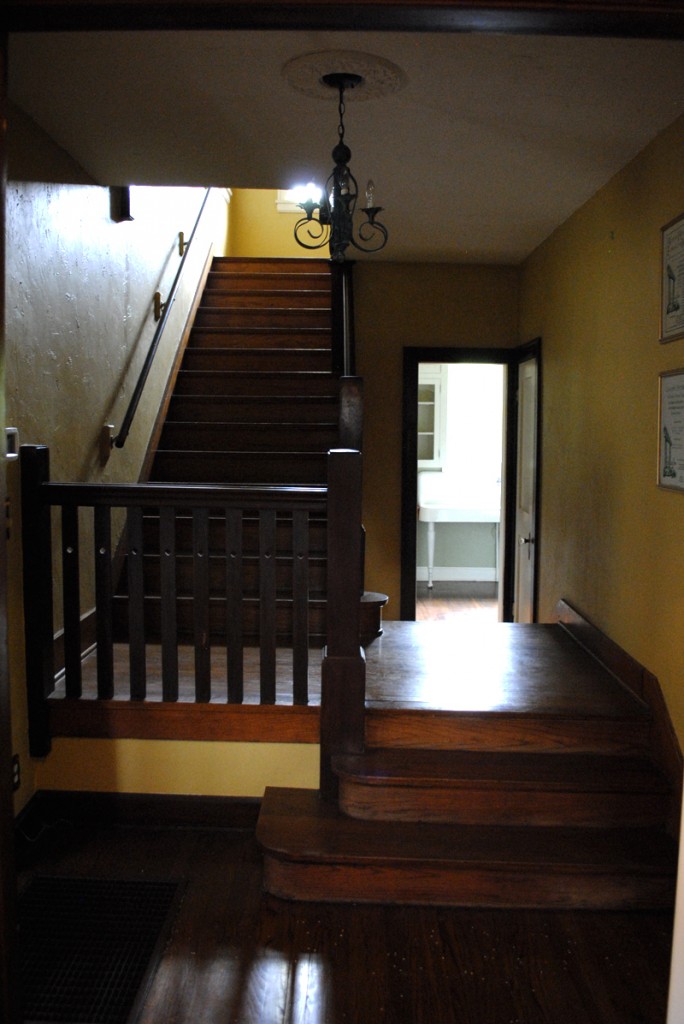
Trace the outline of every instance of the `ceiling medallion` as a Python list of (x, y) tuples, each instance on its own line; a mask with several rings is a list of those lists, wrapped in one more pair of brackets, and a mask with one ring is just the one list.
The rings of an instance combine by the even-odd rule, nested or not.
[(366, 100), (391, 94), (400, 90), (406, 82), (405, 74), (398, 66), (383, 58), (363, 52), (340, 50), (325, 50), (302, 55), (287, 62), (282, 69), (283, 76), (294, 89), (306, 95), (327, 100), (336, 99), (336, 94), (325, 82), (326, 76), (340, 72), (359, 77), (362, 81), (353, 89), (354, 101)]

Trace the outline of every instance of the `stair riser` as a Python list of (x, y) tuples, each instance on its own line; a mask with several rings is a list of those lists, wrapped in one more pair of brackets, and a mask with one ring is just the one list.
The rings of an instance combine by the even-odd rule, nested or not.
[(253, 309), (248, 308), (240, 309), (213, 307), (199, 307), (194, 323), (198, 327), (242, 327), (247, 328), (256, 326), (271, 327), (285, 327), (291, 330), (295, 330), (307, 327), (331, 328), (330, 311), (309, 308), (293, 309), (281, 309), (275, 308)]
[(327, 478), (327, 455), (306, 454), (300, 457), (289, 453), (283, 456), (269, 453), (249, 452), (240, 455), (235, 453), (207, 452), (158, 451), (154, 461), (153, 470), (150, 479), (156, 482), (184, 482), (195, 483), (218, 482), (288, 485), (324, 485)]
[(536, 871), (497, 866), (492, 868), (465, 866), (461, 869), (433, 864), (406, 867), (386, 865), (313, 864), (281, 860), (268, 854), (264, 858), (264, 887), (267, 892), (282, 899), (310, 902), (337, 902), (430, 905), (457, 907), (555, 909), (607, 909), (671, 908), (674, 897), (674, 879), (660, 875), (641, 877), (612, 872), (608, 874), (577, 868)]
[(193, 328), (188, 343), (188, 349), (239, 348), (270, 348), (278, 350), (292, 348), (325, 348), (330, 350), (330, 331), (324, 328), (312, 328), (300, 331), (292, 331), (261, 328), (251, 330), (229, 329), (205, 329)]
[(309, 291), (302, 287), (296, 291), (260, 290), (253, 289), (245, 293), (236, 288), (229, 290), (207, 287), (203, 293), (202, 304), (209, 307), (252, 308), (250, 309), (262, 308), (292, 310), (291, 309), (313, 308), (330, 310), (330, 294), (318, 289)]
[(327, 260), (317, 257), (308, 258), (304, 256), (287, 258), (265, 257), (252, 258), (228, 257), (215, 257), (212, 262), (212, 272), (225, 273), (236, 273), (245, 272), (251, 274), (260, 273), (293, 274), (306, 276), (308, 274), (330, 274), (330, 265)]
[(436, 822), (470, 825), (522, 825), (588, 827), (664, 825), (669, 811), (668, 801), (663, 794), (603, 793), (508, 790), (504, 781), (497, 789), (469, 787), (461, 789), (433, 787), (392, 788), (359, 786), (343, 781), (340, 787), (340, 809), (351, 817), (364, 820)]
[(269, 376), (250, 373), (214, 373), (181, 371), (177, 377), (175, 395), (220, 396), (224, 398), (251, 396), (257, 403), (260, 396), (281, 398), (304, 396), (308, 398), (321, 397), (336, 397), (339, 390), (338, 382), (327, 374), (308, 375), (286, 374)]
[(250, 290), (261, 291), (266, 290), (303, 289), (330, 292), (330, 273), (290, 273), (264, 272), (212, 271), (208, 274), (207, 285), (212, 292), (217, 291), (237, 292)]
[(246, 401), (235, 398), (227, 400), (219, 398), (205, 399), (189, 396), (172, 398), (166, 422), (223, 423), (227, 422), (246, 423), (268, 423), (278, 425), (295, 420), (301, 424), (327, 425), (335, 421), (337, 413), (337, 405), (334, 399), (315, 401), (304, 400), (298, 402), (296, 398), (286, 399), (261, 400), (256, 402)]
[(453, 716), (420, 712), (384, 710), (376, 714), (371, 707), (366, 717), (366, 747), (419, 749), (565, 753), (646, 754), (650, 751), (650, 736), (648, 725), (637, 721), (559, 718), (552, 716), (477, 714)]
[(216, 348), (208, 350), (187, 349), (183, 361), (183, 370), (210, 372), (242, 371), (261, 372), (330, 372), (331, 362), (330, 350), (323, 349), (285, 349), (281, 348), (261, 349), (221, 349)]
[(325, 453), (338, 446), (338, 432), (336, 427), (319, 427), (314, 425), (313, 429), (305, 430), (301, 425), (284, 427), (277, 424), (267, 427), (261, 424), (235, 426), (228, 423), (214, 424), (189, 423), (175, 424), (167, 421), (160, 440), (160, 448), (168, 450), (205, 451), (259, 451), (263, 452), (285, 449), (292, 452), (310, 452)]

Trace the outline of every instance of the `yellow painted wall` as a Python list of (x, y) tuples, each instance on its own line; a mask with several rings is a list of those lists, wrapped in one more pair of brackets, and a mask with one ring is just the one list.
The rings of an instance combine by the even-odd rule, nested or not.
[(560, 596), (569, 599), (611, 637), (658, 676), (681, 741), (684, 737), (684, 582), (684, 495), (657, 487), (658, 383), (660, 372), (684, 366), (684, 339), (662, 346), (659, 341), (661, 227), (684, 211), (684, 178), (681, 171), (684, 148), (684, 118), (659, 137), (535, 252), (523, 265), (521, 299), (521, 336), (543, 336), (543, 411), (540, 618), (548, 621)]
[(277, 190), (256, 190), (234, 189), (231, 196), (228, 255), (236, 257), (315, 258), (328, 258), (328, 249), (309, 251), (303, 248), (294, 240), (293, 230), (299, 215), (292, 213), (279, 213), (276, 206)]
[(366, 588), (390, 596), (382, 617), (389, 620), (399, 618), (401, 545), (400, 540), (402, 422), (402, 363), (404, 347), (509, 347), (518, 343), (518, 273), (515, 268), (440, 264), (377, 263), (370, 260), (358, 263), (354, 269), (357, 371), (364, 379), (364, 525), (366, 529)]
[(242, 743), (167, 741), (76, 739), (57, 738), (49, 758), (35, 763), (36, 788), (47, 790), (58, 789), (79, 791), (253, 797), (261, 798), (267, 784), (317, 789), (320, 751), (316, 744)]

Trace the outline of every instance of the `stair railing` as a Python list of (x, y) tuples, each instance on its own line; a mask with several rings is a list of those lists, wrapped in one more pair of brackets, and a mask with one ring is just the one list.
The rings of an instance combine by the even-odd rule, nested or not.
[(179, 250), (181, 258), (174, 280), (164, 303), (154, 303), (159, 312), (158, 323), (120, 428), (111, 443), (113, 447), (122, 448), (126, 441), (150, 371), (177, 294), (188, 251), (193, 241), (211, 192), (210, 187), (205, 193), (198, 215), (189, 238), (186, 240), (182, 232), (179, 237)]
[[(198, 704), (216, 700), (238, 704), (244, 701), (244, 649), (257, 645), (259, 656), (259, 703), (276, 704), (276, 646), (292, 648), (292, 704), (308, 704), (310, 535), (311, 520), (326, 514), (328, 495), (325, 487), (137, 484), (105, 485), (49, 482), (49, 452), (46, 446), (21, 446), (25, 630), (30, 742), (33, 755), (44, 756), (50, 747), (47, 699), (55, 690), (57, 673), (63, 676), (64, 697), (75, 700), (94, 695), (99, 700), (145, 701), (148, 697), (146, 670), (146, 625), (154, 627), (161, 658), (162, 702), (173, 703), (179, 699), (179, 645), (186, 644), (195, 651), (191, 698)], [(90, 561), (94, 568), (94, 644), (97, 669), (97, 694), (84, 694), (82, 661), (91, 639), (84, 636), (84, 623), (92, 609), (82, 610), (82, 566)], [(177, 540), (182, 530), (192, 538), (192, 624), (180, 629)], [(127, 600), (115, 594), (113, 517), (118, 509), (126, 511)], [(62, 633), (53, 613), (52, 508), (58, 509), (63, 613)], [(125, 686), (115, 679), (114, 642), (122, 628), (127, 631), (128, 663)], [(160, 556), (160, 596), (145, 594), (143, 563), (150, 553)], [(222, 691), (212, 678), (212, 634), (222, 633), (226, 662)], [(257, 640), (243, 624), (243, 596), (259, 601)], [(259, 537), (257, 565), (248, 564), (243, 552), (243, 537), (256, 529)], [(210, 574), (218, 565), (224, 602), (211, 601)], [(292, 544), (288, 552), (276, 534), (283, 521), (292, 526)], [(283, 579), (275, 556), (288, 555), (293, 568), (291, 580)], [(63, 666), (55, 663), (55, 637), (63, 648)], [(145, 522), (145, 512), (154, 513), (154, 527)], [(83, 539), (92, 524), (92, 542)]]
[[(353, 753), (364, 747), (365, 660), (359, 639), (361, 559), (361, 453), (335, 449), (328, 455), (328, 487), (137, 484), (87, 484), (50, 482), (48, 447), (23, 445), (21, 453), (25, 633), (30, 745), (33, 756), (45, 756), (51, 748), (49, 697), (55, 693), (57, 677), (64, 696), (96, 714), (98, 701), (122, 700), (131, 703), (154, 699), (157, 709), (184, 699), (200, 704), (214, 701), (237, 704), (244, 702), (244, 648), (255, 644), (244, 629), (243, 597), (247, 591), (242, 539), (246, 530), (259, 529), (258, 568), (251, 583), (259, 597), (259, 703), (276, 704), (277, 673), (276, 650), (285, 629), (291, 636), (291, 704), (308, 704), (309, 648), (310, 531), (313, 518), (328, 517), (327, 645), (323, 658), (321, 693), (321, 789), (324, 796), (334, 795), (335, 785), (331, 765), (335, 753)], [(177, 575), (180, 531), (191, 533), (193, 618), (189, 637), (180, 636), (193, 650), (192, 694), (183, 693), (179, 680), (179, 589)], [(210, 561), (218, 564), (225, 599), (218, 614), (226, 660), (220, 690), (212, 677), (212, 633), (217, 632), (216, 609), (210, 597)], [(127, 601), (117, 598), (113, 538), (116, 509), (126, 515)], [(146, 627), (154, 615), (161, 660), (161, 694), (148, 692)], [(53, 603), (53, 509), (57, 510), (54, 527), (61, 559), (62, 622), (56, 624)], [(160, 595), (152, 605), (145, 591), (144, 560), (151, 550), (160, 557)], [(94, 570), (94, 630), (91, 636), (84, 626), (92, 608), (82, 609), (84, 586), (81, 569), (90, 562)], [(122, 618), (127, 632), (128, 661), (125, 684), (115, 677), (115, 644)], [(96, 692), (83, 692), (83, 657), (90, 645), (96, 662)], [(290, 582), (277, 576), (276, 555), (288, 555), (293, 569)], [(284, 521), (293, 526), (291, 547), (283, 552), (277, 528)], [(291, 597), (291, 616), (284, 626), (278, 600), (285, 593)], [(56, 637), (61, 645), (62, 658), (55, 657)], [(145, 519), (146, 511), (154, 515), (154, 528)]]

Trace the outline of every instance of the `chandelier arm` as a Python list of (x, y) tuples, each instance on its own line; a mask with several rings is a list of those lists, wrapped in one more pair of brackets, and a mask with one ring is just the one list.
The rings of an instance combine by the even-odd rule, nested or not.
[(326, 225), (321, 224), (320, 221), (309, 216), (305, 216), (296, 222), (294, 229), (294, 235), (295, 239), (300, 246), (312, 250), (319, 249), (327, 245), (330, 232)]
[(371, 253), (379, 251), (385, 246), (388, 238), (388, 231), (382, 224), (374, 220), (367, 220), (358, 227), (357, 232), (358, 241), (353, 236), (350, 240), (352, 245), (361, 252)]

